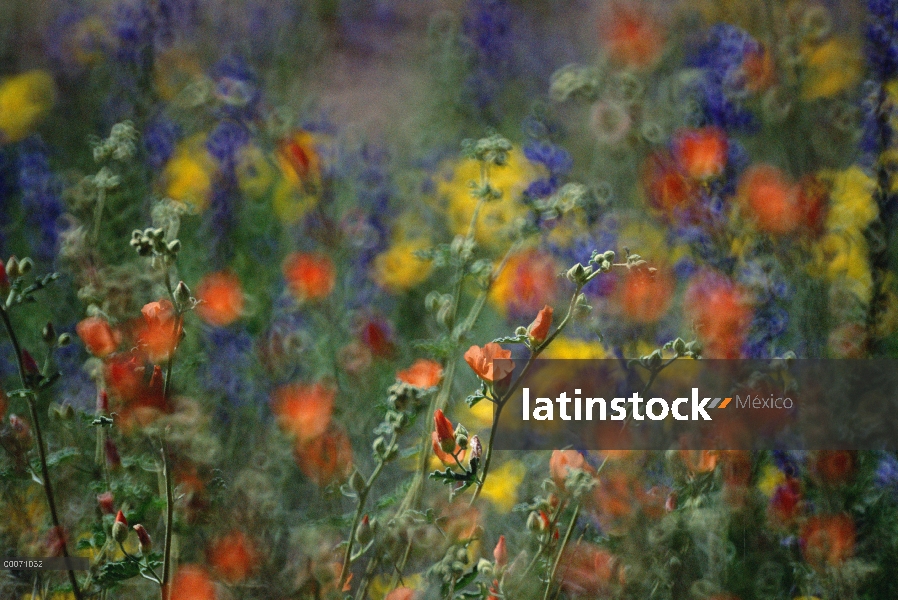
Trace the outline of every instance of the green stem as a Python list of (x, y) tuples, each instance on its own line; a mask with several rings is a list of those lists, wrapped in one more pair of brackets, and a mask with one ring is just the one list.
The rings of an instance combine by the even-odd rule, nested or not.
[[(70, 558), (65, 537), (65, 533), (60, 523), (53, 490), (50, 478), (42, 429), (39, 420), (36, 402), (37, 398), (37, 390), (27, 382), (22, 355), (22, 351), (7, 311), (4, 307), (0, 307), (0, 312), (5, 328), (13, 346), (21, 382), (24, 389), (28, 390), (27, 401), (34, 429), (39, 452), (39, 459), (41, 464), (42, 482), (51, 515), (52, 522), (61, 544), (62, 553), (64, 558)], [(68, 569), (67, 573), (76, 600), (82, 600), (82, 593), (73, 570)]]
[(163, 573), (160, 582), (160, 590), (162, 600), (168, 600), (170, 596), (171, 564), (171, 551), (173, 532), (174, 503), (172, 478), (166, 445), (163, 439), (161, 450), (163, 465), (163, 471), (166, 489), (166, 509), (165, 532), (165, 539), (163, 555)]
[[(369, 477), (361, 491), (359, 491), (358, 503), (351, 527), (342, 565), (338, 588), (342, 589), (349, 575), (349, 568), (352, 561), (352, 552), (358, 527), (363, 515), (366, 501), (373, 485), (386, 463), (381, 456), (379, 457), (375, 469)], [(398, 435), (394, 432), (390, 442), (386, 447), (388, 452), (395, 446)]]
[(487, 477), (493, 451), (493, 446), (501, 410), (527, 374), (535, 360), (564, 329), (573, 317), (576, 308), (576, 304), (581, 292), (583, 285), (578, 284), (570, 302), (567, 313), (562, 321), (551, 335), (532, 351), (531, 355), (521, 372), (509, 388), (496, 403), (490, 434), (485, 453), (482, 474), (478, 482), (472, 497), (471, 505), (477, 500)]
[(565, 549), (569, 541), (570, 537), (578, 519), (580, 510), (580, 504), (578, 503), (574, 509), (574, 513), (561, 544), (557, 551), (557, 554), (551, 570), (549, 576), (543, 600), (548, 600), (554, 579)]

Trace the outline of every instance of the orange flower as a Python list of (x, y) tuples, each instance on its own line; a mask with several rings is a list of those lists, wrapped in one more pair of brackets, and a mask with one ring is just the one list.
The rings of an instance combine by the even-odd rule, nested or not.
[(660, 23), (651, 16), (645, 6), (615, 2), (601, 21), (600, 33), (607, 51), (612, 60), (623, 65), (636, 68), (643, 68), (654, 64), (660, 56), (665, 42), (665, 33)]
[(683, 130), (677, 133), (673, 141), (674, 153), (678, 164), (685, 174), (694, 180), (705, 180), (720, 175), (723, 171), (726, 164), (728, 149), (728, 141), (724, 131), (716, 127), (702, 127), (704, 128)]
[(855, 543), (855, 526), (853, 520), (847, 515), (819, 515), (810, 518), (801, 529), (800, 539), (805, 559), (813, 568), (821, 570), (828, 566), (838, 566), (853, 555)]
[(295, 459), (301, 471), (318, 486), (326, 486), (332, 483), (344, 480), (351, 472), (353, 460), (353, 456), (349, 438), (345, 431), (332, 424), (323, 434), (305, 443), (298, 443), (295, 452)]
[(332, 292), (336, 279), (336, 273), (333, 263), (329, 257), (320, 254), (306, 253), (292, 253), (285, 260), (283, 266), (283, 273), (292, 294), (301, 301), (325, 299)]
[(443, 369), (441, 365), (433, 360), (425, 359), (418, 359), (408, 369), (397, 372), (397, 379), (403, 382), (416, 387), (424, 389), (432, 388), (440, 383), (443, 375)]
[(209, 563), (221, 577), (229, 583), (233, 584), (241, 582), (251, 576), (257, 565), (257, 552), (251, 540), (242, 531), (236, 530), (216, 540), (210, 547), (207, 553)]
[(596, 545), (584, 542), (579, 542), (567, 547), (564, 551), (561, 563), (564, 567), (560, 570), (561, 588), (573, 596), (595, 598), (611, 597), (613, 584), (622, 582), (621, 573), (612, 554)]
[(845, 450), (837, 451), (821, 451), (815, 454), (812, 468), (814, 475), (826, 484), (835, 485), (846, 483), (850, 480), (855, 471), (856, 459), (855, 453)]
[(687, 314), (695, 323), (705, 347), (703, 355), (708, 358), (723, 358), (732, 359), (741, 357), (741, 349), (751, 321), (752, 312), (748, 296), (740, 287), (724, 276), (716, 273), (700, 273), (689, 283), (684, 298)]
[(322, 435), (327, 429), (331, 421), (336, 393), (334, 389), (321, 383), (309, 385), (296, 383), (280, 387), (274, 391), (272, 399), (272, 411), (277, 416), (281, 428), (296, 436), (298, 445), (305, 444)]
[(94, 316), (86, 318), (79, 322), (76, 326), (76, 331), (78, 335), (84, 343), (88, 351), (95, 356), (102, 358), (110, 354), (116, 350), (121, 340), (119, 333), (103, 318)]
[(547, 337), (552, 324), (553, 316), (553, 307), (546, 305), (540, 310), (535, 319), (530, 325), (527, 330), (528, 335), (532, 343), (539, 344), (543, 342)]
[(794, 232), (802, 222), (802, 212), (799, 202), (799, 188), (789, 181), (784, 173), (774, 166), (766, 164), (759, 164), (748, 167), (741, 177), (737, 193), (737, 198), (759, 230), (770, 233), (782, 235)]
[(168, 359), (176, 347), (182, 332), (181, 318), (177, 316), (173, 305), (169, 300), (163, 299), (158, 301), (146, 304), (142, 309), (143, 321), (136, 326), (137, 332), (138, 344), (146, 354), (149, 361), (155, 363), (159, 363)]
[(145, 365), (134, 353), (125, 355), (114, 355), (107, 358), (104, 364), (104, 380), (109, 392), (118, 402), (118, 406), (115, 410), (119, 419), (125, 428), (138, 424), (144, 425), (153, 421), (162, 413), (171, 412), (172, 408), (166, 400), (163, 393), (163, 376), (160, 366), (154, 365), (148, 379)]
[(679, 454), (681, 459), (687, 468), (693, 473), (705, 473), (715, 470), (718, 460), (718, 452), (711, 450), (680, 450)]
[(644, 184), (651, 206), (670, 217), (683, 214), (690, 208), (697, 196), (697, 186), (683, 175), (679, 168), (669, 156), (655, 154), (647, 159), (642, 171)]
[(497, 304), (501, 310), (512, 315), (530, 315), (538, 311), (543, 306), (554, 299), (557, 291), (559, 267), (553, 255), (535, 250), (528, 250), (511, 256), (494, 283), (490, 293), (491, 300)]
[(304, 131), (299, 131), (292, 136), (281, 141), (277, 149), (276, 157), (284, 173), (291, 182), (297, 185), (316, 181), (320, 174), (320, 159), (315, 149), (312, 135)]
[(464, 359), (478, 377), (487, 382), (492, 383), (502, 380), (513, 372), (514, 363), (511, 359), (511, 351), (503, 349), (498, 343), (490, 342), (481, 348), (475, 345), (471, 346), (465, 354)]
[(397, 588), (386, 595), (385, 600), (414, 600), (416, 596), (416, 593), (412, 588), (403, 587), (401, 588)]
[(565, 481), (568, 475), (571, 470), (578, 469), (593, 473), (595, 472), (591, 465), (587, 463), (583, 455), (579, 452), (575, 450), (553, 450), (549, 463), (550, 476), (557, 486), (561, 489), (565, 489)]
[(183, 565), (177, 571), (171, 585), (170, 597), (179, 600), (216, 600), (217, 596), (213, 582), (206, 570), (199, 566), (195, 565)]
[(196, 298), (201, 301), (196, 308), (198, 315), (207, 323), (218, 326), (226, 326), (240, 318), (244, 307), (244, 296), (240, 281), (235, 274), (228, 271), (207, 274), (199, 283), (196, 290)]
[(502, 568), (508, 564), (508, 554), (506, 542), (504, 535), (500, 535), (498, 542), (493, 551), (494, 560), (497, 568)]
[(657, 271), (653, 274), (644, 269), (630, 272), (624, 276), (617, 299), (623, 315), (632, 322), (639, 323), (655, 323), (665, 315), (670, 305), (674, 289), (674, 282), (667, 271)]
[(596, 517), (604, 530), (614, 534), (621, 534), (628, 528), (643, 506), (650, 500), (641, 480), (630, 473), (612, 470), (604, 472), (593, 492), (592, 500)]

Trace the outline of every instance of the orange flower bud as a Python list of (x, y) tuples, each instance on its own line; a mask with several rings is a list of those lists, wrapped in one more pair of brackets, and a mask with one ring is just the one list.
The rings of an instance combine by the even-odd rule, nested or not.
[(455, 434), (454, 428), (452, 424), (444, 414), (442, 410), (437, 409), (434, 414), (434, 425), (439, 445), (443, 452), (450, 453), (454, 451), (456, 447)]
[(114, 540), (119, 543), (124, 543), (128, 535), (128, 523), (122, 511), (120, 509), (116, 516), (115, 521), (113, 524), (111, 533)]
[(139, 546), (140, 552), (145, 555), (149, 553), (152, 549), (152, 540), (149, 534), (142, 524), (137, 524), (132, 527), (136, 532), (138, 536)]
[(533, 344), (541, 344), (547, 337), (553, 321), (553, 308), (547, 305), (540, 310), (535, 319), (528, 328), (527, 332), (528, 336)]
[(508, 561), (508, 554), (505, 537), (501, 535), (494, 549), (493, 554), (495, 562), (497, 568), (502, 568), (506, 566)]

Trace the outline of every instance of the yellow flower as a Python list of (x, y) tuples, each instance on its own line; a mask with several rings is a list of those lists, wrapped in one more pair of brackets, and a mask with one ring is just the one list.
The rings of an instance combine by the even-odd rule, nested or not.
[(275, 168), (264, 154), (261, 149), (254, 145), (247, 145), (241, 151), (236, 173), (241, 192), (251, 199), (260, 199), (271, 190), (275, 177)]
[[(492, 167), (490, 171), (490, 185), (502, 192), (502, 198), (488, 202), (481, 207), (475, 232), (476, 241), (485, 246), (494, 247), (502, 245), (502, 233), (517, 217), (525, 215), (527, 210), (520, 200), (520, 196), (530, 183), (538, 177), (538, 170), (517, 152), (512, 151), (509, 155), (508, 163), (501, 167)], [(470, 226), (478, 200), (472, 196), (471, 182), (476, 182), (479, 186), (481, 174), (479, 161), (467, 159), (453, 167), (451, 178), (438, 182), (437, 190), (440, 197), (445, 198), (447, 204), (446, 208), (451, 229), (458, 234), (466, 234)]]
[(470, 419), (463, 419), (462, 422), (469, 423), (472, 421), (480, 428), (487, 428), (492, 425), (494, 409), (494, 404), (490, 401), (486, 400), (482, 400), (469, 409), (470, 413)]
[(853, 86), (859, 82), (861, 77), (862, 58), (858, 47), (845, 39), (834, 37), (820, 44), (804, 48), (802, 52), (807, 72), (803, 82), (802, 97), (806, 100), (813, 100), (832, 97)]
[(513, 459), (505, 462), (501, 466), (495, 467), (490, 471), (481, 492), (482, 496), (491, 501), (499, 511), (505, 513), (510, 511), (516, 505), (518, 488), (526, 475), (526, 468), (522, 462)]
[(542, 358), (567, 359), (600, 359), (607, 358), (608, 354), (601, 342), (576, 339), (560, 336), (555, 339), (552, 342), (541, 355)]
[(43, 70), (34, 70), (7, 78), (0, 85), (0, 142), (16, 142), (26, 137), (51, 109), (55, 101), (55, 86), (51, 74)]
[[(390, 587), (393, 577), (393, 573), (383, 575), (379, 575), (371, 579), (371, 582), (368, 589), (368, 595), (371, 600), (383, 600), (394, 588)], [(408, 575), (403, 575), (402, 582), (398, 586), (417, 590), (422, 588), (423, 576), (419, 573)]]
[(321, 171), (321, 160), (318, 147), (322, 141), (307, 131), (299, 131), (280, 143), (275, 154), (275, 162), (281, 177), (275, 185), (273, 195), (273, 208), (278, 218), (287, 224), (295, 223), (304, 217), (316, 204), (319, 198)]
[(212, 185), (212, 180), (216, 167), (215, 161), (204, 147), (204, 136), (196, 135), (181, 142), (164, 168), (162, 176), (164, 193), (170, 198), (187, 205), (198, 211), (204, 210), (208, 206)]
[(415, 251), (423, 250), (430, 246), (429, 241), (422, 239), (410, 239), (396, 242), (384, 252), (377, 256), (374, 261), (374, 279), (382, 287), (394, 293), (406, 291), (416, 286), (428, 278), (432, 269), (431, 263), (423, 260), (414, 255)]
[(868, 259), (868, 250), (866, 241), (861, 231), (851, 232), (846, 231), (830, 233), (824, 236), (818, 244), (817, 265), (831, 283), (847, 291), (864, 303), (869, 302), (872, 289), (872, 276)]
[(832, 182), (831, 207), (827, 217), (826, 226), (828, 230), (833, 231), (845, 230), (856, 231), (863, 229), (878, 216), (878, 210), (873, 195), (875, 191), (876, 184), (872, 177), (866, 174), (860, 167), (855, 165), (842, 171), (823, 173), (824, 177)]
[(766, 465), (763, 470), (759, 478), (757, 485), (759, 490), (768, 497), (772, 497), (777, 487), (785, 482), (786, 478), (784, 473), (774, 465)]

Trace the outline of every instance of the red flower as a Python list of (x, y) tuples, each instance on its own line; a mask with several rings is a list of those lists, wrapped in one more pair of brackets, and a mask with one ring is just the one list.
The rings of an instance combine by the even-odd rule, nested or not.
[(431, 388), (439, 384), (442, 378), (443, 373), (443, 369), (441, 365), (434, 361), (426, 359), (418, 359), (408, 369), (397, 372), (397, 379), (408, 384), (419, 388), (426, 389)]
[(381, 357), (387, 357), (394, 353), (395, 347), (389, 325), (381, 319), (372, 318), (365, 321), (360, 328), (359, 334), (362, 341), (371, 351), (374, 356)]
[(752, 312), (748, 296), (743, 289), (724, 276), (714, 273), (700, 273), (690, 283), (683, 298), (688, 315), (694, 321), (705, 347), (703, 355), (707, 358), (719, 358), (732, 359), (741, 357), (741, 349), (751, 321)]
[(334, 266), (330, 258), (324, 255), (308, 253), (293, 253), (288, 256), (283, 265), (283, 273), (292, 294), (300, 301), (317, 300), (323, 299), (330, 295), (334, 287), (336, 279), (336, 274)]
[(165, 298), (159, 301), (148, 303), (142, 309), (143, 321), (137, 325), (137, 334), (138, 344), (150, 362), (159, 363), (168, 359), (175, 349), (180, 338), (182, 330), (182, 323), (171, 302)]
[(226, 326), (240, 318), (244, 308), (244, 296), (240, 281), (235, 274), (227, 271), (208, 274), (197, 284), (196, 297), (200, 302), (196, 308), (197, 313), (205, 322), (218, 326)]
[(805, 559), (813, 568), (822, 570), (827, 566), (838, 566), (853, 555), (855, 543), (855, 526), (853, 520), (847, 515), (819, 515), (810, 518), (801, 529), (800, 539)]
[(564, 551), (559, 569), (562, 588), (570, 595), (594, 598), (612, 597), (614, 583), (620, 583), (622, 578), (613, 555), (595, 545), (584, 542), (580, 542), (567, 547)]
[(661, 55), (665, 41), (665, 33), (660, 23), (649, 13), (645, 6), (615, 2), (601, 20), (600, 33), (607, 51), (612, 60), (623, 65), (636, 68), (645, 68), (655, 63)]
[(527, 332), (532, 344), (541, 344), (547, 337), (553, 321), (553, 308), (547, 304), (539, 312), (534, 320), (528, 328)]
[(649, 204), (669, 217), (685, 215), (692, 206), (697, 196), (697, 187), (693, 182), (686, 178), (670, 157), (658, 154), (649, 157), (643, 170), (643, 179), (646, 191), (649, 197)]
[(794, 522), (800, 512), (802, 496), (800, 483), (797, 479), (789, 477), (783, 484), (777, 486), (771, 499), (768, 511), (769, 517), (775, 522), (787, 526)]
[(674, 282), (667, 271), (657, 271), (653, 274), (646, 270), (642, 269), (630, 272), (624, 276), (617, 298), (622, 313), (629, 321), (637, 323), (655, 323), (665, 315), (670, 305), (674, 290)]
[(230, 584), (236, 584), (251, 576), (257, 565), (257, 552), (251, 540), (241, 531), (235, 530), (213, 542), (207, 553), (209, 563), (218, 574)]
[(97, 495), (97, 499), (98, 503), (100, 509), (103, 514), (112, 514), (114, 511), (114, 498), (111, 492), (108, 491)]
[(819, 480), (827, 484), (836, 485), (847, 483), (853, 475), (855, 470), (856, 460), (855, 453), (847, 450), (839, 450), (837, 451), (819, 451), (814, 457), (812, 470)]
[(549, 463), (550, 476), (557, 486), (561, 489), (565, 489), (565, 481), (570, 471), (575, 469), (579, 469), (591, 473), (595, 472), (591, 465), (587, 463), (583, 455), (579, 452), (575, 450), (553, 450)]
[(766, 164), (760, 164), (748, 167), (740, 179), (737, 195), (738, 200), (746, 211), (747, 215), (759, 230), (769, 233), (782, 235), (792, 233), (802, 224), (803, 218), (802, 209), (799, 203), (798, 187), (787, 179), (786, 175), (776, 167)]
[(464, 359), (478, 377), (490, 383), (502, 380), (513, 372), (514, 364), (511, 359), (511, 351), (503, 349), (498, 343), (490, 342), (481, 348), (475, 345), (471, 346), (465, 354)]
[(180, 600), (216, 600), (217, 596), (214, 585), (208, 573), (202, 567), (195, 565), (183, 565), (178, 570), (171, 584), (170, 598)]
[(321, 435), (306, 443), (298, 443), (295, 452), (296, 461), (302, 472), (318, 486), (325, 486), (331, 483), (344, 480), (351, 472), (353, 460), (352, 450), (349, 438), (343, 429), (332, 425)]
[(84, 343), (88, 351), (95, 356), (102, 358), (116, 351), (120, 342), (120, 336), (118, 332), (111, 327), (109, 323), (105, 319), (94, 316), (82, 320), (76, 326), (76, 331), (78, 335)]
[(274, 391), (272, 399), (272, 411), (277, 417), (281, 428), (295, 435), (299, 444), (304, 444), (322, 435), (327, 429), (331, 421), (336, 393), (334, 389), (321, 383), (309, 385), (299, 383), (282, 386)]
[(728, 149), (728, 141), (724, 131), (716, 127), (705, 127), (697, 129), (683, 130), (677, 133), (673, 142), (674, 154), (681, 169), (689, 177), (696, 180), (705, 180), (720, 175), (723, 171), (726, 164)]

